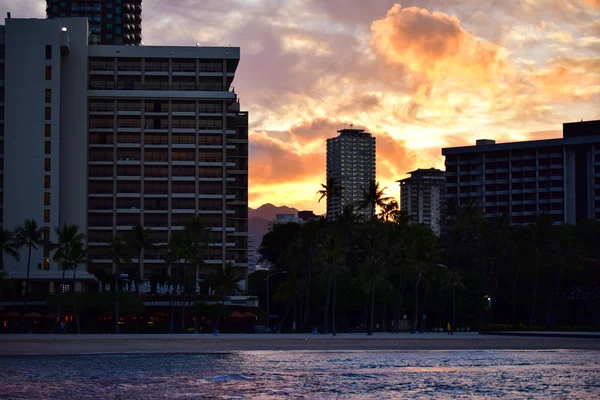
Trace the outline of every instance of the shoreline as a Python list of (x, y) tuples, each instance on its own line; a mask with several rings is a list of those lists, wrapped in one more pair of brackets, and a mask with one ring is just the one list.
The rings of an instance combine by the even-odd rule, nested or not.
[(182, 354), (205, 353), (226, 353), (238, 351), (308, 351), (325, 352), (364, 351), (457, 351), (480, 350), (565, 350), (596, 351), (600, 350), (600, 340), (595, 338), (561, 337), (544, 337), (481, 335), (474, 333), (459, 333), (451, 336), (444, 333), (409, 334), (405, 333), (395, 334), (377, 333), (372, 336), (361, 334), (316, 335), (306, 334), (225, 334), (215, 336), (206, 334), (192, 335), (188, 334), (158, 335), (138, 334), (102, 335), (51, 335), (47, 334), (31, 335), (0, 335), (0, 356), (67, 355), (136, 354)]

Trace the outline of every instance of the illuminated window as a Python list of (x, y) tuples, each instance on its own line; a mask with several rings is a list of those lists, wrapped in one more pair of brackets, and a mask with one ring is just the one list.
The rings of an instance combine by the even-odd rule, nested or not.
[(50, 223), (50, 210), (44, 210), (44, 223)]
[(46, 189), (50, 189), (51, 187), (51, 177), (48, 175), (44, 177), (44, 188)]
[(51, 137), (51, 126), (50, 124), (46, 124), (45, 127), (45, 137)]
[(44, 270), (50, 270), (50, 260), (49, 258), (45, 258), (44, 261)]
[(52, 78), (52, 67), (50, 66), (46, 66), (45, 71), (45, 79), (47, 80), (51, 80)]
[(45, 160), (45, 171), (49, 172), (50, 170), (51, 172), (51, 159), (47, 158)]
[(52, 94), (52, 90), (50, 89), (45, 89), (45, 102), (47, 103), (51, 103)]
[(50, 153), (51, 155), (51, 143), (50, 141), (46, 141), (45, 144), (45, 154), (49, 155)]
[(45, 107), (45, 118), (46, 120), (50, 120), (51, 118), (51, 107)]
[(45, 192), (44, 195), (44, 205), (46, 206), (50, 206), (51, 202), (50, 203), (51, 198), (51, 194), (47, 192)]

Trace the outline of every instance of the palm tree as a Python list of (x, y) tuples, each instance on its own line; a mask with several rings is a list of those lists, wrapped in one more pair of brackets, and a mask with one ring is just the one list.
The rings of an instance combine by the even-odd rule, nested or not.
[(119, 287), (120, 269), (121, 265), (128, 264), (131, 260), (127, 242), (121, 238), (117, 237), (113, 237), (110, 242), (110, 257), (115, 266), (115, 333), (118, 334), (119, 332)]
[(384, 268), (387, 262), (387, 258), (388, 244), (386, 239), (389, 239), (384, 231), (385, 225), (374, 220), (374, 224), (367, 226), (365, 247), (366, 257), (364, 267), (365, 292), (370, 292), (371, 298), (370, 317), (367, 335), (373, 335), (374, 330), (375, 308), (375, 294), (377, 286), (381, 286), (384, 281)]
[(396, 200), (392, 199), (390, 201), (384, 204), (381, 208), (381, 210), (379, 216), (383, 221), (387, 222), (391, 219), (392, 220), (394, 220), (395, 215), (399, 213), (400, 212), (398, 203)]
[(172, 294), (172, 298), (170, 306), (170, 333), (174, 333), (175, 309), (175, 302), (177, 294), (177, 286), (179, 282), (179, 268), (181, 261), (189, 258), (188, 245), (188, 241), (184, 231), (173, 231), (171, 234), (168, 246), (168, 251), (167, 260), (170, 265), (175, 264), (175, 277), (171, 276), (171, 280), (173, 285)]
[(379, 181), (371, 180), (367, 188), (363, 188), (362, 199), (359, 203), (359, 207), (363, 209), (368, 209), (370, 212), (372, 221), (376, 218), (376, 207), (384, 208), (386, 204), (390, 199), (390, 197), (386, 197), (384, 193), (387, 188), (380, 188)]
[[(23, 307), (23, 314), (25, 314), (27, 297), (29, 292), (29, 283), (31, 259), (32, 250), (37, 250), (39, 246), (43, 246), (44, 242), (44, 230), (38, 226), (36, 221), (33, 219), (29, 219), (25, 221), (24, 225), (16, 228), (16, 242), (19, 247), (25, 246), (28, 250), (28, 256), (26, 277), (25, 284), (25, 293)], [(24, 318), (23, 316), (22, 330), (24, 331)]]
[(533, 229), (534, 229), (533, 238), (535, 246), (535, 262), (533, 263), (534, 273), (534, 284), (532, 296), (533, 296), (532, 303), (529, 325), (533, 326), (535, 322), (538, 290), (539, 282), (539, 270), (542, 263), (542, 258), (546, 257), (549, 250), (552, 225), (553, 224), (551, 216), (547, 214), (540, 214), (536, 219)]
[(149, 234), (150, 230), (145, 228), (140, 225), (135, 225), (132, 229), (129, 236), (127, 238), (127, 242), (128, 246), (134, 254), (136, 254), (138, 262), (137, 263), (138, 267), (135, 276), (136, 293), (139, 293), (139, 289), (142, 271), (142, 258), (144, 251), (151, 250), (154, 246), (150, 238)]
[[(188, 259), (187, 261), (195, 266), (193, 285), (192, 291), (193, 295), (193, 300), (195, 303), (196, 297), (196, 287), (202, 267), (205, 263), (205, 255), (211, 239), (210, 235), (211, 229), (204, 222), (203, 218), (198, 215), (187, 221), (184, 226), (184, 233), (187, 237), (186, 241), (189, 247), (187, 252)], [(199, 322), (197, 312), (197, 307), (194, 307), (195, 321), (195, 331), (198, 332), (199, 326)], [(182, 320), (184, 313), (184, 308), (182, 308)]]
[[(58, 239), (56, 243), (49, 243), (48, 245), (50, 249), (54, 250), (53, 260), (59, 263), (60, 268), (62, 271), (62, 280), (61, 284), (65, 284), (65, 271), (71, 268), (69, 257), (72, 247), (81, 245), (85, 240), (85, 235), (79, 231), (79, 227), (75, 224), (71, 225), (64, 224), (61, 228), (55, 228), (55, 232)], [(60, 306), (61, 302), (59, 300), (57, 303), (56, 315), (56, 319), (53, 327), (49, 333), (53, 333), (59, 320)]]
[(424, 273), (428, 272), (431, 267), (439, 267), (448, 268), (445, 266), (437, 263), (439, 258), (440, 252), (435, 235), (428, 228), (417, 225), (413, 227), (414, 242), (411, 249), (413, 266), (417, 275), (417, 278), (415, 284), (415, 311), (413, 331), (416, 331), (418, 323), (419, 285)]
[(1, 246), (0, 255), (0, 272), (4, 267), (4, 255), (8, 255), (18, 262), (20, 260), (20, 256), (18, 250), (18, 243), (14, 233), (8, 230), (4, 229), (0, 229), (0, 248)]
[(318, 200), (319, 204), (322, 199), (325, 199), (329, 210), (329, 204), (332, 198), (337, 197), (342, 197), (343, 188), (339, 184), (336, 179), (331, 177), (326, 177), (326, 184), (321, 183), (321, 189), (316, 192), (320, 196)]
[(235, 294), (241, 291), (239, 282), (245, 278), (237, 276), (233, 266), (230, 262), (226, 262), (225, 268), (217, 267), (215, 271), (210, 275), (208, 279), (211, 284), (213, 291), (222, 295), (221, 307), (216, 321), (214, 327), (214, 332), (218, 331), (219, 324), (225, 305), (225, 297), (231, 295)]
[(343, 269), (343, 265), (345, 258), (346, 250), (340, 237), (334, 234), (328, 234), (320, 250), (319, 258), (325, 267), (325, 272), (328, 277), (328, 282), (324, 316), (325, 314), (324, 333), (328, 334), (328, 319), (331, 285), (333, 282), (333, 292), (332, 296), (333, 300), (332, 311), (332, 327), (333, 335), (336, 336), (335, 321), (337, 274)]
[(456, 294), (456, 289), (466, 289), (462, 281), (462, 277), (458, 272), (448, 271), (446, 275), (446, 281), (444, 285), (443, 285), (441, 289), (445, 289), (450, 288), (452, 293), (452, 304), (453, 310), (452, 315), (451, 334), (453, 334), (455, 330), (456, 322), (456, 300), (455, 302)]
[(73, 313), (76, 321), (77, 331), (78, 334), (81, 333), (80, 325), (77, 310), (77, 303), (76, 301), (77, 297), (75, 292), (76, 278), (76, 272), (78, 265), (85, 264), (90, 264), (91, 262), (88, 256), (88, 250), (84, 245), (83, 241), (76, 241), (68, 248), (68, 252), (66, 255), (66, 264), (70, 266), (73, 270), (72, 285), (74, 289), (72, 294), (73, 298)]

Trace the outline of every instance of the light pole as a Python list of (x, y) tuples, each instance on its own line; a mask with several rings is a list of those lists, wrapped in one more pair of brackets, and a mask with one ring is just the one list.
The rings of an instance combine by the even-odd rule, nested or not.
[(270, 277), (276, 276), (278, 275), (287, 274), (287, 271), (280, 272), (270, 275), (268, 270), (266, 280), (267, 284), (266, 285), (267, 295), (266, 304), (267, 318), (266, 322), (267, 328), (268, 330), (270, 326), (269, 324), (270, 316), (270, 309), (269, 311), (270, 302), (269, 281)]

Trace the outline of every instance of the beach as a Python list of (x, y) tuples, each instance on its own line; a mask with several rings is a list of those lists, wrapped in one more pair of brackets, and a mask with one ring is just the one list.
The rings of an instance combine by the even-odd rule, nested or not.
[(600, 350), (600, 338), (506, 336), (496, 335), (481, 335), (471, 332), (452, 335), (441, 333), (409, 334), (376, 333), (371, 336), (361, 333), (330, 335), (292, 334), (224, 334), (217, 336), (202, 334), (165, 334), (77, 335), (73, 334), (61, 335), (40, 334), (36, 335), (13, 335), (9, 334), (0, 336), (0, 356), (47, 355), (165, 353), (199, 353), (245, 351), (368, 351), (462, 350)]

